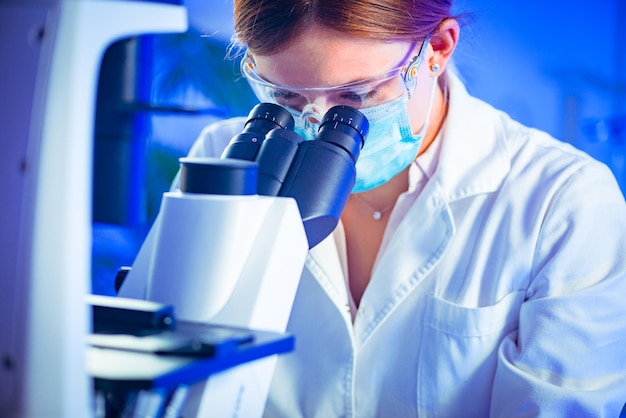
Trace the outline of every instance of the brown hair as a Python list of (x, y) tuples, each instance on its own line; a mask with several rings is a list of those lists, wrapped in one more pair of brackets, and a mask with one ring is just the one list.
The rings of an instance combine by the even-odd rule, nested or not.
[(234, 0), (234, 17), (235, 29), (234, 46), (247, 46), (251, 51), (260, 55), (270, 55), (284, 49), (305, 28), (314, 24), (357, 36), (383, 40), (399, 40), (418, 41), (435, 32), (443, 20), (452, 17), (451, 10), (453, 0)]

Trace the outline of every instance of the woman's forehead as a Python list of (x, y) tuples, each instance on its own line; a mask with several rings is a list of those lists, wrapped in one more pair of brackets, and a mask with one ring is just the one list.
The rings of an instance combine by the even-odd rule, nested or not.
[(296, 87), (323, 87), (340, 85), (355, 81), (385, 72), (401, 64), (409, 51), (410, 46), (409, 42), (393, 42), (369, 39), (326, 29), (314, 28), (306, 31), (298, 37), (285, 49), (275, 54), (261, 56), (253, 54), (259, 73), (262, 77), (275, 84)]

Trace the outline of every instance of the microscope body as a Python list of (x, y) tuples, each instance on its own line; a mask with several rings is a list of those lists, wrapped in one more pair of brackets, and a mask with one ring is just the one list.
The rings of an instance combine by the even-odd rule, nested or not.
[[(181, 321), (208, 323), (238, 328), (270, 331), (284, 333), (308, 250), (308, 243), (296, 201), (292, 198), (251, 195), (228, 195), (176, 191), (164, 193), (159, 214), (120, 292), (120, 296), (145, 299), (174, 306), (176, 317)], [(191, 387), (183, 411), (185, 416), (248, 417), (261, 416), (266, 401), (277, 356), (274, 355), (218, 373)], [(228, 165), (228, 161), (219, 160), (204, 161), (200, 163)]]

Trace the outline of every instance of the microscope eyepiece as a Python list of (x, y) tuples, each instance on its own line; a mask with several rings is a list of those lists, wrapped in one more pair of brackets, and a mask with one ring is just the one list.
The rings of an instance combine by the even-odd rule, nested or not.
[(262, 103), (256, 105), (249, 113), (244, 127), (243, 132), (253, 132), (265, 134), (274, 129), (281, 129), (294, 130), (294, 120), (292, 116), (287, 110), (280, 106), (272, 103)]
[(365, 138), (369, 129), (369, 123), (365, 116), (360, 112), (352, 107), (342, 105), (333, 107), (327, 111), (323, 118), (318, 131), (317, 139), (332, 143), (339, 146), (348, 152), (352, 159), (355, 163), (365, 142)]
[(267, 134), (274, 129), (282, 129), (293, 131), (295, 124), (293, 117), (287, 110), (278, 105), (270, 103), (262, 103), (256, 105), (249, 113), (242, 132), (234, 137), (224, 151), (221, 158), (228, 158), (251, 161), (255, 161), (258, 152), (261, 145), (264, 141)]

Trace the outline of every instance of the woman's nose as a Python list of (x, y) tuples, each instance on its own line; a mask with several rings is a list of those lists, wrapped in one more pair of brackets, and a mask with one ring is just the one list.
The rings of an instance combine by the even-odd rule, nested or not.
[(308, 121), (313, 124), (317, 124), (321, 123), (324, 114), (326, 110), (325, 107), (318, 103), (315, 102), (307, 104), (303, 109), (302, 112), (302, 118)]

